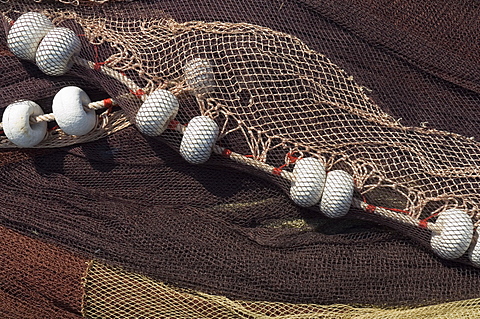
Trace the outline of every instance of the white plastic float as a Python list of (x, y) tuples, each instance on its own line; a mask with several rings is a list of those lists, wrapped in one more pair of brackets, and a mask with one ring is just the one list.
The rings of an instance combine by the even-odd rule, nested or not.
[(335, 170), (327, 173), (327, 175), (324, 190), (320, 203), (320, 209), (323, 214), (331, 218), (337, 218), (345, 216), (348, 212), (351, 206), (354, 189), (354, 181), (352, 176), (345, 171), (341, 170)]
[(161, 135), (168, 126), (171, 120), (175, 118), (179, 109), (179, 103), (177, 99), (169, 90), (158, 89), (149, 95), (136, 114), (135, 123), (140, 132), (149, 136), (156, 136)]
[(19, 101), (9, 105), (5, 110), (2, 119), (4, 133), (11, 142), (20, 147), (25, 148), (33, 147), (43, 140), (47, 132), (47, 122), (42, 122), (31, 124), (29, 119), (33, 116), (43, 115), (44, 113), (40, 106), (34, 102), (25, 100), (26, 101)]
[(73, 135), (84, 135), (91, 131), (97, 124), (97, 117), (95, 111), (91, 109), (86, 109), (86, 107), (91, 101), (87, 94), (80, 88), (73, 86), (69, 86), (61, 89), (54, 97), (52, 105), (52, 111), (58, 125), (66, 134)]
[(215, 121), (209, 117), (205, 116), (196, 116), (190, 120), (182, 138), (180, 148), (180, 153), (186, 161), (192, 164), (200, 164), (205, 162), (209, 159), (212, 152), (212, 148), (216, 142), (219, 132), (219, 128)]
[(73, 65), (73, 57), (79, 54), (81, 49), (81, 42), (78, 36), (71, 29), (60, 27), (54, 27), (53, 23), (44, 15), (36, 12), (29, 12), (20, 16), (13, 24), (7, 36), (7, 43), (10, 50), (17, 58), (34, 61), (42, 72), (48, 75), (55, 76), (59, 76), (65, 74)]
[(214, 75), (212, 67), (208, 61), (200, 58), (194, 58), (186, 63), (184, 67), (184, 73), (186, 81), (187, 86), (194, 90), (195, 93), (204, 94), (210, 92), (215, 84), (214, 79)]
[(472, 242), (474, 229), (472, 221), (469, 215), (464, 211), (457, 209), (449, 209), (439, 214), (433, 228), (433, 233), (430, 242), (433, 251), (439, 256), (445, 259), (455, 259), (461, 257), (467, 250)]
[(325, 167), (319, 159), (312, 157), (297, 159), (293, 172), (294, 178), (290, 190), (290, 198), (298, 205), (304, 207), (309, 207), (317, 204), (320, 200), (324, 189), (326, 177)]
[[(64, 134), (78, 136), (85, 135), (91, 132), (96, 126), (99, 118), (94, 111), (106, 108), (110, 109), (117, 104), (113, 99), (105, 99), (100, 101), (92, 102), (86, 93), (78, 87), (71, 86), (62, 89), (54, 96), (52, 108), (55, 113), (45, 114), (39, 105), (32, 101), (18, 101), (9, 105), (5, 110), (0, 125), (9, 141), (19, 147), (34, 147), (43, 140), (47, 132), (47, 122), (56, 121), (58, 125)], [(101, 118), (106, 118), (102, 114)]]
[(36, 12), (29, 12), (22, 15), (18, 18), (10, 29), (7, 38), (7, 44), (11, 52), (20, 59), (35, 61), (37, 49), (41, 41), (54, 27), (53, 23), (44, 15)]
[(79, 38), (71, 29), (59, 27), (48, 32), (40, 43), (36, 52), (35, 61), (39, 69), (47, 75), (58, 76), (65, 74), (72, 67), (73, 63), (72, 57), (78, 55), (81, 49), (81, 43)]

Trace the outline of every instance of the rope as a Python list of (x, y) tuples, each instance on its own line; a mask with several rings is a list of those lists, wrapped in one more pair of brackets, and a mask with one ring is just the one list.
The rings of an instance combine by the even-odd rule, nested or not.
[[(111, 114), (111, 108), (114, 106), (119, 105), (112, 99), (107, 99), (100, 101), (92, 102), (87, 105), (83, 106), (87, 111), (92, 110), (98, 110), (106, 108), (108, 109)], [(30, 118), (30, 123), (33, 124), (43, 122), (51, 122), (55, 120), (55, 117), (53, 113), (48, 113), (50, 114), (44, 114), (33, 117)], [(0, 125), (3, 129), (3, 123), (0, 123)]]
[(129, 90), (131, 92), (137, 96), (143, 101), (145, 101), (146, 97), (141, 88), (132, 80), (123, 74), (112, 69), (104, 65), (90, 61), (84, 59), (77, 56), (72, 57), (72, 61), (78, 65), (85, 67), (90, 69), (99, 71), (125, 85)]

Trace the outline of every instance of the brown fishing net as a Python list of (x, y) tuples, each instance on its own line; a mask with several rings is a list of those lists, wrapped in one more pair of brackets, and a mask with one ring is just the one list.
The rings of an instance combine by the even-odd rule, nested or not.
[(347, 318), (475, 318), (479, 315), (479, 299), (462, 300), (429, 306), (388, 308), (342, 304), (323, 305), (319, 304), (298, 304), (262, 301), (240, 300), (177, 287), (134, 273), (127, 272), (119, 268), (75, 256), (62, 249), (19, 234), (1, 227), (3, 249), (7, 252), (10, 260), (2, 259), (2, 264), (9, 265), (2, 273), (2, 278), (9, 279), (2, 282), (0, 315), (4, 318), (78, 318), (82, 317), (93, 318), (201, 318)]
[[(352, 306), (320, 306), (334, 304), (409, 307), (478, 298), (480, 290), (480, 270), (469, 265), (466, 256), (461, 263), (439, 259), (429, 250), (430, 230), (403, 221), (406, 217), (419, 222), (451, 208), (463, 209), (477, 225), (480, 200), (479, 157), (477, 107), (480, 97), (478, 83), (478, 7), (470, 0), (457, 6), (437, 1), (427, 4), (352, 1), (340, 4), (333, 1), (184, 1), (95, 2), (13, 1), (0, 4), (5, 32), (0, 32), (0, 107), (4, 107), (20, 99), (33, 100), (50, 113), (53, 96), (64, 86), (75, 85), (86, 91), (93, 101), (112, 98), (119, 104), (102, 117), (119, 121), (101, 122), (94, 133), (81, 139), (66, 137), (50, 123), (49, 137), (34, 150), (12, 150), (12, 143), (2, 139), (0, 217), (1, 225), (70, 250), (82, 256), (124, 269), (134, 274), (94, 262), (91, 270), (105, 273), (91, 282), (92, 296), (86, 295), (85, 315), (100, 318), (102, 312), (113, 312), (112, 317), (138, 317), (128, 286), (146, 280), (135, 272), (168, 284), (213, 295), (252, 316), (268, 315), (270, 308), (291, 309), (307, 314), (352, 311)], [(142, 100), (158, 88), (170, 90), (181, 103), (176, 120), (184, 124), (199, 114), (213, 118), (220, 127), (219, 145), (244, 156), (243, 165), (214, 154), (206, 164), (190, 165), (178, 153), (182, 134), (169, 128), (159, 138), (142, 135), (134, 125)], [(34, 65), (10, 54), (5, 36), (18, 16), (29, 11), (42, 12), (58, 26), (70, 28), (82, 39), (80, 58), (92, 63), (77, 62), (65, 76), (46, 76)], [(342, 168), (355, 178), (356, 200), (365, 202), (366, 212), (353, 207), (345, 219), (326, 219), (315, 209), (299, 208), (289, 198), (289, 174), (297, 157), (319, 157), (328, 171)], [(206, 297), (196, 300), (188, 289), (188, 298), (167, 284), (165, 300), (172, 300), (171, 317), (206, 316), (211, 312), (219, 317), (235, 317), (217, 303), (212, 307)], [(98, 303), (110, 288), (94, 282), (106, 278), (119, 299), (131, 300), (123, 314)], [(476, 301), (429, 308), (434, 311), (475, 311)], [(174, 308), (183, 297), (206, 311), (202, 314)], [(392, 208), (397, 214), (392, 219), (373, 214), (372, 205)], [(169, 305), (147, 297), (138, 304), (151, 303), (153, 311), (168, 312)], [(203, 67), (201, 76), (187, 72), (193, 61)], [(303, 307), (272, 302), (317, 304)], [(376, 314), (376, 308), (369, 308), (362, 315)], [(21, 295), (7, 295), (21, 304)], [(270, 316), (289, 315), (281, 309)], [(273, 167), (277, 175), (268, 174), (266, 167)], [(397, 232), (377, 224), (383, 224), (401, 231)]]
[[(345, 167), (356, 178), (356, 185), (363, 194), (376, 193), (388, 193), (387, 197), (395, 196), (396, 202), (382, 204), (404, 209), (416, 216), (426, 217), (438, 210), (455, 207), (468, 210), (475, 218), (478, 204), (477, 143), (468, 137), (477, 135), (473, 127), (465, 137), (453, 133), (468, 133), (461, 130), (470, 125), (458, 125), (458, 129), (443, 130), (442, 124), (429, 129), (401, 125), (397, 115), (393, 117), (369, 100), (362, 87), (357, 85), (353, 78), (334, 64), (325, 56), (312, 50), (296, 37), (259, 26), (241, 23), (190, 21), (190, 17), (179, 17), (188, 22), (181, 22), (170, 18), (171, 12), (161, 13), (170, 6), (164, 3), (157, 11), (154, 18), (148, 18), (149, 5), (139, 6), (139, 19), (125, 19), (130, 6), (85, 10), (48, 12), (57, 24), (82, 30), (84, 38), (92, 44), (84, 46), (84, 56), (88, 59), (126, 73), (148, 93), (159, 86), (169, 88), (181, 97), (192, 89), (185, 86), (184, 67), (193, 58), (203, 58), (211, 64), (215, 80), (210, 92), (197, 96), (198, 102), (184, 96), (178, 120), (185, 123), (196, 114), (210, 115), (219, 122), (223, 143), (232, 147), (234, 151), (274, 165), (284, 164), (285, 154), (314, 154), (325, 159), (327, 171), (337, 167)], [(115, 98), (129, 90), (112, 79), (92, 71), (88, 75), (97, 80), (99, 85)], [(118, 98), (132, 122), (140, 104), (140, 100)], [(417, 118), (415, 125), (430, 122), (431, 113), (427, 119)], [(107, 10), (115, 10), (119, 15), (108, 15)], [(179, 139), (167, 134), (164, 139)], [(94, 15), (105, 14), (100, 20)], [(469, 113), (460, 115), (463, 120)]]
[(21, 235), (5, 228), (0, 226), (0, 240), (2, 252), (0, 256), (0, 284), (0, 314), (2, 318), (77, 318), (81, 314), (83, 293), (84, 291), (82, 279), (86, 273), (88, 260), (71, 254), (56, 247)]

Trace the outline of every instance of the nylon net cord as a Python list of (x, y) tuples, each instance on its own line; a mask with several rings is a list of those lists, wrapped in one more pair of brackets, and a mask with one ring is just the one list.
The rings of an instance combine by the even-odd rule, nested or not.
[[(294, 47), (305, 56), (298, 61), (293, 59), (294, 53), (277, 58), (266, 54), (261, 62), (251, 61), (282, 66), (291, 72), (283, 75), (294, 77), (295, 73), (313, 72), (312, 76), (296, 81), (313, 90), (303, 97), (298, 94), (297, 100), (284, 99), (288, 94), (275, 94), (275, 101), (252, 105), (256, 100), (263, 102), (267, 97), (266, 92), (292, 92), (292, 87), (282, 86), (286, 81), (276, 80), (269, 82), (251, 81), (243, 66), (257, 55), (242, 55), (246, 62), (230, 65), (236, 75), (234, 80), (217, 80), (215, 85), (227, 91), (229, 95), (198, 102), (206, 107), (202, 112), (216, 118), (225, 117), (223, 127), (234, 126), (230, 131), (241, 132), (254, 158), (263, 162), (271, 151), (277, 149), (286, 149), (286, 153), (307, 152), (327, 159), (327, 169), (345, 162), (354, 175), (358, 188), (364, 195), (380, 187), (405, 195), (405, 207), (400, 207), (418, 217), (427, 204), (433, 202), (445, 202), (434, 213), (448, 207), (467, 208), (471, 216), (477, 220), (478, 190), (478, 164), (471, 155), (478, 150), (478, 142), (459, 135), (430, 129), (404, 127), (373, 104), (354, 81), (325, 57), (311, 51), (298, 40), (287, 35), (249, 25), (213, 24), (194, 22), (182, 24), (158, 20), (145, 23), (142, 30), (137, 30), (134, 23), (126, 23), (120, 35), (107, 27), (100, 29), (85, 19), (77, 18), (79, 22), (90, 36), (90, 42), (95, 43), (100, 35), (103, 41), (107, 39), (125, 51), (108, 57), (108, 65), (114, 69), (121, 70), (133, 65), (148, 83), (144, 90), (149, 94), (155, 86), (153, 82), (164, 72), (159, 64), (149, 62), (165, 60), (151, 44), (158, 42), (158, 48), (187, 35), (207, 42), (209, 32), (221, 37), (225, 46), (236, 41), (235, 32), (259, 34), (276, 43)], [(318, 129), (310, 124), (315, 113), (306, 110), (320, 105), (323, 109), (320, 121), (332, 131), (336, 128), (343, 133), (322, 135), (327, 129)], [(241, 104), (239, 95), (233, 93), (238, 87), (245, 96), (250, 97), (246, 105)], [(152, 36), (153, 27), (165, 31), (165, 36)], [(132, 50), (127, 53), (127, 48), (146, 47), (148, 42), (150, 48), (144, 52)], [(253, 47), (260, 45), (249, 37), (245, 41), (245, 45)], [(403, 158), (402, 162), (388, 163), (388, 152), (394, 158)], [(271, 70), (261, 66), (257, 72), (273, 75)], [(396, 176), (400, 167), (411, 174)], [(289, 119), (274, 123), (283, 114), (288, 115)], [(255, 119), (251, 112), (261, 113), (268, 112)], [(333, 86), (324, 80), (331, 77), (335, 80)], [(464, 178), (468, 181), (458, 185), (459, 178)], [(451, 161), (449, 153), (455, 152), (455, 158)], [(302, 107), (302, 113), (295, 112), (296, 107)], [(270, 105), (274, 106), (278, 114), (273, 113)], [(116, 56), (129, 56), (129, 59), (121, 59)], [(442, 183), (443, 187), (428, 187)], [(356, 155), (349, 151), (355, 146)], [(312, 71), (320, 66), (320, 71)]]
[[(266, 155), (270, 151), (280, 146), (285, 146), (285, 142), (270, 148), (261, 149), (260, 144), (264, 145), (270, 145), (273, 139), (286, 139), (280, 136), (268, 137), (266, 142), (259, 141), (255, 142), (251, 141), (249, 142), (251, 154), (261, 154), (257, 156), (253, 155), (254, 159), (249, 159), (235, 153), (230, 153), (228, 157), (233, 159), (240, 163), (250, 165), (270, 173), (274, 170), (274, 168), (261, 162), (266, 160)], [(106, 66), (77, 57), (72, 60), (78, 65), (100, 71), (117, 80), (128, 88), (132, 92), (143, 92), (138, 96), (145, 101), (145, 96), (144, 92), (148, 90), (147, 88), (142, 89), (133, 81), (124, 75)], [(398, 220), (417, 227), (418, 221), (416, 220), (379, 207), (375, 211), (382, 216)], [(210, 99), (207, 104), (213, 105), (215, 109), (203, 109), (201, 114), (214, 116), (223, 108), (227, 108), (224, 106), (218, 106), (218, 102), (214, 99)], [(294, 182), (294, 176), (289, 171), (279, 171), (279, 174), (290, 182)], [(54, 120), (53, 114), (39, 116), (31, 121), (38, 122), (38, 119), (51, 121)], [(97, 109), (103, 107), (103, 102), (99, 102), (86, 106), (92, 109)], [(352, 206), (362, 209), (368, 205), (362, 205), (361, 201), (355, 200)], [(219, 155), (224, 154), (226, 149), (218, 146), (213, 149)], [(226, 123), (229, 121), (228, 116), (235, 117), (236, 114), (223, 110), (223, 114), (227, 116)], [(256, 134), (251, 132), (255, 127), (249, 127), (245, 129), (251, 134), (245, 136), (245, 138), (251, 137)], [(325, 102), (332, 107), (341, 107), (341, 105), (330, 101)], [(429, 229), (433, 230), (437, 229), (433, 224), (429, 224)], [(353, 90), (364, 91), (361, 87), (353, 87)], [(6, 17), (8, 23), (13, 24), (13, 19)], [(183, 132), (182, 126), (178, 126), (177, 131)], [(109, 58), (104, 64), (108, 64), (114, 58)], [(241, 128), (241, 125), (229, 131), (235, 131)], [(382, 114), (382, 118), (388, 118), (388, 114)], [(298, 145), (296, 151), (300, 148), (304, 148), (304, 145)], [(349, 76), (346, 80), (353, 81), (353, 77)], [(183, 94), (182, 90), (175, 92), (179, 95)], [(199, 101), (199, 105), (205, 105), (204, 101)], [(389, 125), (397, 125), (396, 122), (390, 122)], [(222, 136), (226, 136), (229, 133), (222, 132)], [(368, 103), (368, 97), (362, 96)], [(269, 136), (268, 132), (262, 132)], [(170, 24), (176, 23), (171, 20)]]
[[(473, 318), (480, 313), (478, 299), (466, 300), (430, 306), (410, 308), (404, 307), (393, 309), (383, 309), (379, 307), (373, 307), (336, 304), (328, 305), (278, 303), (255, 301), (242, 301), (186, 289), (180, 289), (151, 279), (141, 275), (129, 273), (117, 268), (94, 262), (90, 266), (86, 279), (86, 292), (83, 307), (84, 316), (111, 318), (137, 316), (169, 316), (175, 314), (177, 318), (241, 318), (245, 317), (258, 318), (296, 318), (300, 319), (307, 318), (437, 318), (444, 316), (454, 318)], [(135, 292), (130, 294), (130, 298), (125, 299), (126, 291), (130, 290), (133, 285)]]
[[(14, 296), (19, 294), (25, 284), (16, 278), (28, 278), (29, 287), (22, 293), (24, 300), (13, 307), (6, 294), (0, 294), (0, 300), (3, 306), (0, 313), (5, 318), (37, 318), (42, 315), (52, 318), (78, 318), (80, 313), (86, 318), (123, 318), (143, 316), (161, 318), (165, 317), (186, 318), (236, 318), (248, 316), (256, 318), (346, 318), (403, 318), (407, 317), (430, 318), (445, 316), (468, 318), (478, 316), (478, 299), (463, 300), (428, 306), (389, 308), (340, 304), (323, 305), (302, 303), (298, 304), (274, 302), (241, 300), (173, 286), (151, 278), (92, 260), (88, 260), (75, 256), (63, 249), (19, 234), (5, 228), (1, 227), (2, 243), (16, 253), (10, 253), (7, 264), (15, 269), (4, 272), (10, 280), (2, 290)], [(50, 276), (45, 277), (41, 271), (31, 272), (44, 267), (51, 270)]]
[[(159, 10), (154, 17), (142, 11), (126, 20), (121, 15), (107, 15), (100, 6), (57, 7), (48, 3), (6, 6), (7, 25), (27, 11), (41, 11), (58, 26), (68, 27), (81, 37), (82, 49), (70, 74), (100, 85), (122, 109), (99, 114), (100, 122), (94, 131), (80, 137), (65, 136), (58, 129), (37, 148), (58, 147), (106, 139), (111, 144), (116, 143), (115, 135), (125, 137), (131, 132), (130, 124), (139, 125), (136, 117), (147, 98), (160, 90), (166, 90), (174, 95), (181, 105), (177, 115), (160, 138), (177, 151), (192, 117), (201, 115), (215, 121), (219, 128), (219, 140), (213, 151), (238, 163), (230, 163), (214, 156), (211, 161), (227, 170), (234, 168), (262, 177), (287, 192), (295, 178), (293, 171), (298, 159), (314, 158), (320, 161), (328, 172), (340, 169), (352, 175), (355, 181), (356, 194), (352, 206), (366, 211), (363, 215), (352, 209), (350, 215), (397, 227), (419, 242), (429, 241), (430, 234), (440, 233), (445, 222), (435, 222), (436, 217), (453, 209), (465, 211), (477, 227), (480, 183), (478, 172), (480, 151), (475, 138), (441, 129), (404, 125), (367, 96), (369, 90), (358, 84), (354, 78), (326, 56), (311, 48), (296, 36), (252, 23), (218, 22), (173, 18)], [(194, 63), (208, 72), (191, 75), (187, 70)], [(15, 146), (2, 137), (2, 146), (9, 148)], [(139, 151), (138, 161), (149, 157)], [(242, 209), (237, 205), (233, 209), (240, 214)], [(120, 12), (125, 14), (125, 7), (120, 6)], [(53, 120), (50, 115), (41, 120)], [(77, 5), (82, 2), (67, 1)], [(159, 4), (150, 8), (160, 9)]]

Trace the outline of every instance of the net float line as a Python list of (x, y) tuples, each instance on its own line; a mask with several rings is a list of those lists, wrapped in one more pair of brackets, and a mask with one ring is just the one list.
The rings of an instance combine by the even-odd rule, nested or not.
[[(65, 74), (75, 64), (99, 71), (117, 80), (129, 88), (130, 92), (144, 101), (137, 114), (135, 122), (140, 131), (146, 135), (159, 136), (178, 112), (178, 102), (171, 92), (164, 90), (157, 90), (147, 97), (144, 91), (126, 76), (103, 65), (105, 63), (96, 63), (77, 57), (81, 49), (80, 38), (69, 29), (57, 27), (44, 15), (32, 11), (20, 16), (13, 24), (7, 38), (8, 45), (13, 54), (22, 59), (34, 61), (41, 71), (48, 75), (56, 76)], [(237, 162), (256, 167), (272, 174), (281, 176), (292, 183), (290, 197), (297, 205), (307, 207), (320, 201), (321, 211), (325, 208), (323, 198), (329, 190), (328, 204), (339, 204), (339, 213), (332, 211), (334, 218), (343, 216), (351, 205), (382, 217), (418, 227), (426, 228), (432, 231), (431, 247), (434, 252), (445, 259), (455, 259), (461, 257), (468, 249), (473, 239), (474, 228), (470, 216), (461, 210), (451, 209), (440, 213), (436, 223), (420, 221), (405, 214), (364, 203), (352, 198), (354, 183), (338, 197), (334, 194), (341, 189), (330, 180), (330, 189), (323, 190), (329, 181), (329, 176), (333, 171), (326, 174), (322, 170), (323, 165), (316, 157), (304, 158), (302, 164), (297, 163), (292, 174), (288, 174), (279, 169), (252, 159), (245, 160), (245, 156), (233, 154), (233, 159)], [(206, 115), (192, 118), (189, 125), (183, 132), (180, 153), (184, 159), (193, 164), (203, 164), (210, 156), (211, 152), (232, 156), (233, 152), (215, 145), (219, 129), (214, 120)], [(200, 94), (204, 88), (208, 89), (213, 79), (210, 66), (202, 61), (192, 61), (184, 70), (186, 74), (192, 73), (196, 80), (188, 85)], [(33, 104), (22, 104), (21, 112), (41, 113), (41, 109)], [(351, 179), (347, 172), (335, 172), (348, 177), (342, 180), (344, 187)], [(480, 265), (480, 254), (473, 254), (479, 258), (473, 259), (470, 253), (472, 263)], [(23, 143), (23, 138), (9, 134), (17, 139), (16, 145)], [(37, 137), (41, 135), (43, 127), (34, 127), (40, 131)], [(27, 141), (22, 147), (28, 147), (32, 141)], [(32, 132), (34, 125), (47, 124), (39, 122), (32, 125)], [(345, 205), (348, 199), (350, 204)]]
[(132, 94), (138, 97), (143, 101), (146, 99), (144, 90), (139, 87), (136, 83), (125, 75), (105, 65), (97, 63), (81, 58), (75, 55), (72, 59), (73, 63), (83, 67), (98, 71), (118, 81), (126, 86)]
[[(114, 99), (110, 98), (99, 101), (92, 102), (86, 105), (84, 105), (85, 110), (95, 110), (110, 109), (113, 107), (118, 106), (118, 104)], [(55, 117), (54, 113), (50, 113), (46, 114), (40, 115), (30, 117), (29, 122), (32, 124), (43, 122), (50, 122), (55, 121)], [(0, 130), (4, 129), (3, 128), (3, 123), (0, 123)]]
[[(425, 228), (436, 233), (441, 233), (441, 228), (433, 222), (423, 222), (420, 220), (406, 214), (381, 207), (374, 206), (354, 197), (351, 206), (354, 208), (363, 210), (363, 211), (375, 214), (384, 218), (394, 220), (410, 226)], [(292, 183), (295, 179), (295, 176), (292, 172), (278, 168), (250, 157), (245, 156), (218, 145), (214, 145), (212, 151), (216, 154), (229, 159), (240, 164), (249, 166), (261, 171), (275, 176), (279, 176)], [(168, 128), (180, 133), (183, 135), (187, 127), (174, 119), (169, 124)]]

